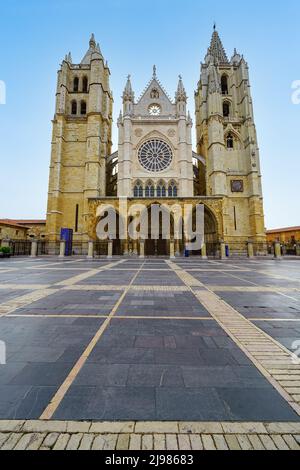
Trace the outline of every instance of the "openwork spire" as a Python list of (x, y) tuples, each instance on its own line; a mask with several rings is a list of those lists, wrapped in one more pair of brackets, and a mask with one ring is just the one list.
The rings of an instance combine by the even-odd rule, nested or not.
[(94, 33), (92, 33), (89, 43), (90, 47), (91, 48), (95, 49), (96, 48), (96, 44), (95, 37)]
[(212, 36), (211, 43), (209, 49), (209, 54), (219, 63), (228, 64), (229, 62), (224, 48), (222, 42), (216, 29), (216, 25), (214, 25), (214, 31)]
[(176, 94), (175, 96), (176, 102), (181, 101), (185, 101), (186, 103), (187, 97), (186, 91), (183, 84), (182, 77), (183, 76), (179, 75), (179, 80)]
[(128, 75), (127, 80), (123, 94), (123, 101), (134, 101), (134, 93), (132, 89), (131, 81), (131, 77), (132, 76)]
[(89, 43), (89, 48), (87, 52), (81, 62), (81, 64), (87, 65), (91, 63), (92, 58), (101, 58), (103, 59), (99, 44), (97, 42), (96, 44), (95, 36), (96, 35), (92, 34)]

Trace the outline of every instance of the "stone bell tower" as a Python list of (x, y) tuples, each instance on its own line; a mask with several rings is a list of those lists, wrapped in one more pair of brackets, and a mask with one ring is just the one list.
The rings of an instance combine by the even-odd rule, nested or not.
[(80, 64), (74, 64), (70, 53), (65, 58), (58, 73), (55, 114), (53, 124), (52, 147), (50, 169), (47, 220), (47, 233), (50, 244), (59, 240), (61, 228), (74, 229), (74, 241), (88, 241), (87, 231), (88, 199), (105, 196), (106, 186), (106, 158), (111, 152), (112, 109), (113, 99), (109, 84), (110, 71), (93, 34), (89, 43), (89, 48)]
[(196, 120), (197, 152), (206, 160), (206, 190), (207, 196), (216, 196), (224, 198), (223, 231), (226, 241), (234, 246), (234, 243), (243, 243), (250, 241), (257, 243), (265, 243), (265, 234), (263, 204), (259, 151), (257, 139), (249, 80), (249, 72), (248, 65), (244, 58), (235, 50), (230, 61), (227, 56), (218, 33), (214, 27), (211, 43), (204, 61), (201, 65), (201, 75), (195, 95), (196, 109)]

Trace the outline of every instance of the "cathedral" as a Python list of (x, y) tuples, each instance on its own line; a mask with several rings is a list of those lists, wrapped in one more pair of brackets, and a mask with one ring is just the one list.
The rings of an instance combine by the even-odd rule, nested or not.
[[(126, 216), (126, 225), (135, 215), (129, 209), (141, 204), (149, 209), (154, 204), (162, 204), (166, 211), (174, 205), (204, 205), (204, 222), (205, 242), (201, 250), (192, 254), (201, 256), (236, 253), (263, 252), (266, 246), (259, 151), (255, 127), (247, 61), (235, 50), (231, 60), (227, 55), (215, 27), (210, 45), (201, 67), (200, 76), (195, 93), (195, 121), (196, 139), (194, 150), (192, 137), (193, 121), (187, 109), (187, 96), (182, 77), (179, 77), (174, 99), (170, 97), (159, 80), (155, 65), (151, 78), (141, 96), (137, 99), (129, 75), (123, 93), (123, 106), (118, 119), (118, 150), (112, 154), (113, 96), (110, 86), (110, 71), (93, 34), (87, 52), (80, 64), (74, 64), (70, 53), (66, 56), (58, 73), (55, 114), (53, 128), (46, 229), (50, 252), (54, 253), (61, 236), (61, 229), (72, 229), (74, 252), (80, 243), (83, 248), (81, 254), (96, 255), (125, 255), (156, 256), (183, 255), (187, 241), (184, 234), (173, 231), (169, 240), (161, 236), (157, 239), (131, 239), (118, 230), (113, 240), (98, 240), (97, 225), (101, 216), (100, 207), (106, 206), (115, 207), (119, 223)], [(125, 200), (129, 216), (120, 213), (120, 202)]]

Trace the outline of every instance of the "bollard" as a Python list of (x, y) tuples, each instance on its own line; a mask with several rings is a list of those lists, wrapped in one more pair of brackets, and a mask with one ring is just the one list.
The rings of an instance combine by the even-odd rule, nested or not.
[(247, 249), (248, 254), (248, 258), (254, 258), (254, 251), (253, 244), (252, 242), (248, 242)]
[(59, 258), (63, 258), (65, 257), (66, 245), (66, 241), (62, 240), (60, 243), (60, 251)]
[(274, 258), (280, 260), (282, 258), (281, 251), (281, 246), (280, 242), (275, 242), (274, 251)]
[(174, 259), (175, 257), (175, 247), (174, 240), (170, 240), (170, 259)]
[(206, 243), (203, 243), (201, 251), (201, 256), (203, 260), (207, 260), (208, 259), (207, 254)]
[(110, 240), (108, 242), (108, 251), (107, 258), (110, 259), (113, 257), (113, 242), (114, 241)]
[(38, 242), (37, 240), (33, 240), (31, 244), (31, 257), (33, 258), (37, 257), (38, 247)]
[(220, 259), (226, 259), (226, 247), (224, 242), (221, 242), (220, 245)]
[(140, 240), (140, 258), (143, 259), (145, 258), (145, 242), (144, 240)]
[(88, 254), (87, 259), (93, 259), (94, 257), (94, 243), (93, 241), (89, 241), (88, 246)]

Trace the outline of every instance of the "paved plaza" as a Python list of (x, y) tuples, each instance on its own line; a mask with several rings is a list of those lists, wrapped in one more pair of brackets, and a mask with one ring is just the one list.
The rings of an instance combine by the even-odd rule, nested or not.
[(83, 258), (62, 259), (45, 257), (2, 260), (0, 266), (0, 340), (6, 344), (6, 365), (0, 365), (0, 421), (9, 420), (26, 420), (55, 421), (125, 422), (153, 422), (159, 427), (163, 423), (177, 423), (177, 433), (183, 423), (224, 423), (219, 434), (226, 434), (226, 426), (249, 423), (288, 423), (300, 431), (300, 366), (292, 355), (300, 346), (300, 310), (300, 262), (296, 260), (275, 261), (270, 259), (214, 261), (203, 261), (198, 258), (180, 259), (113, 259), (87, 260)]

